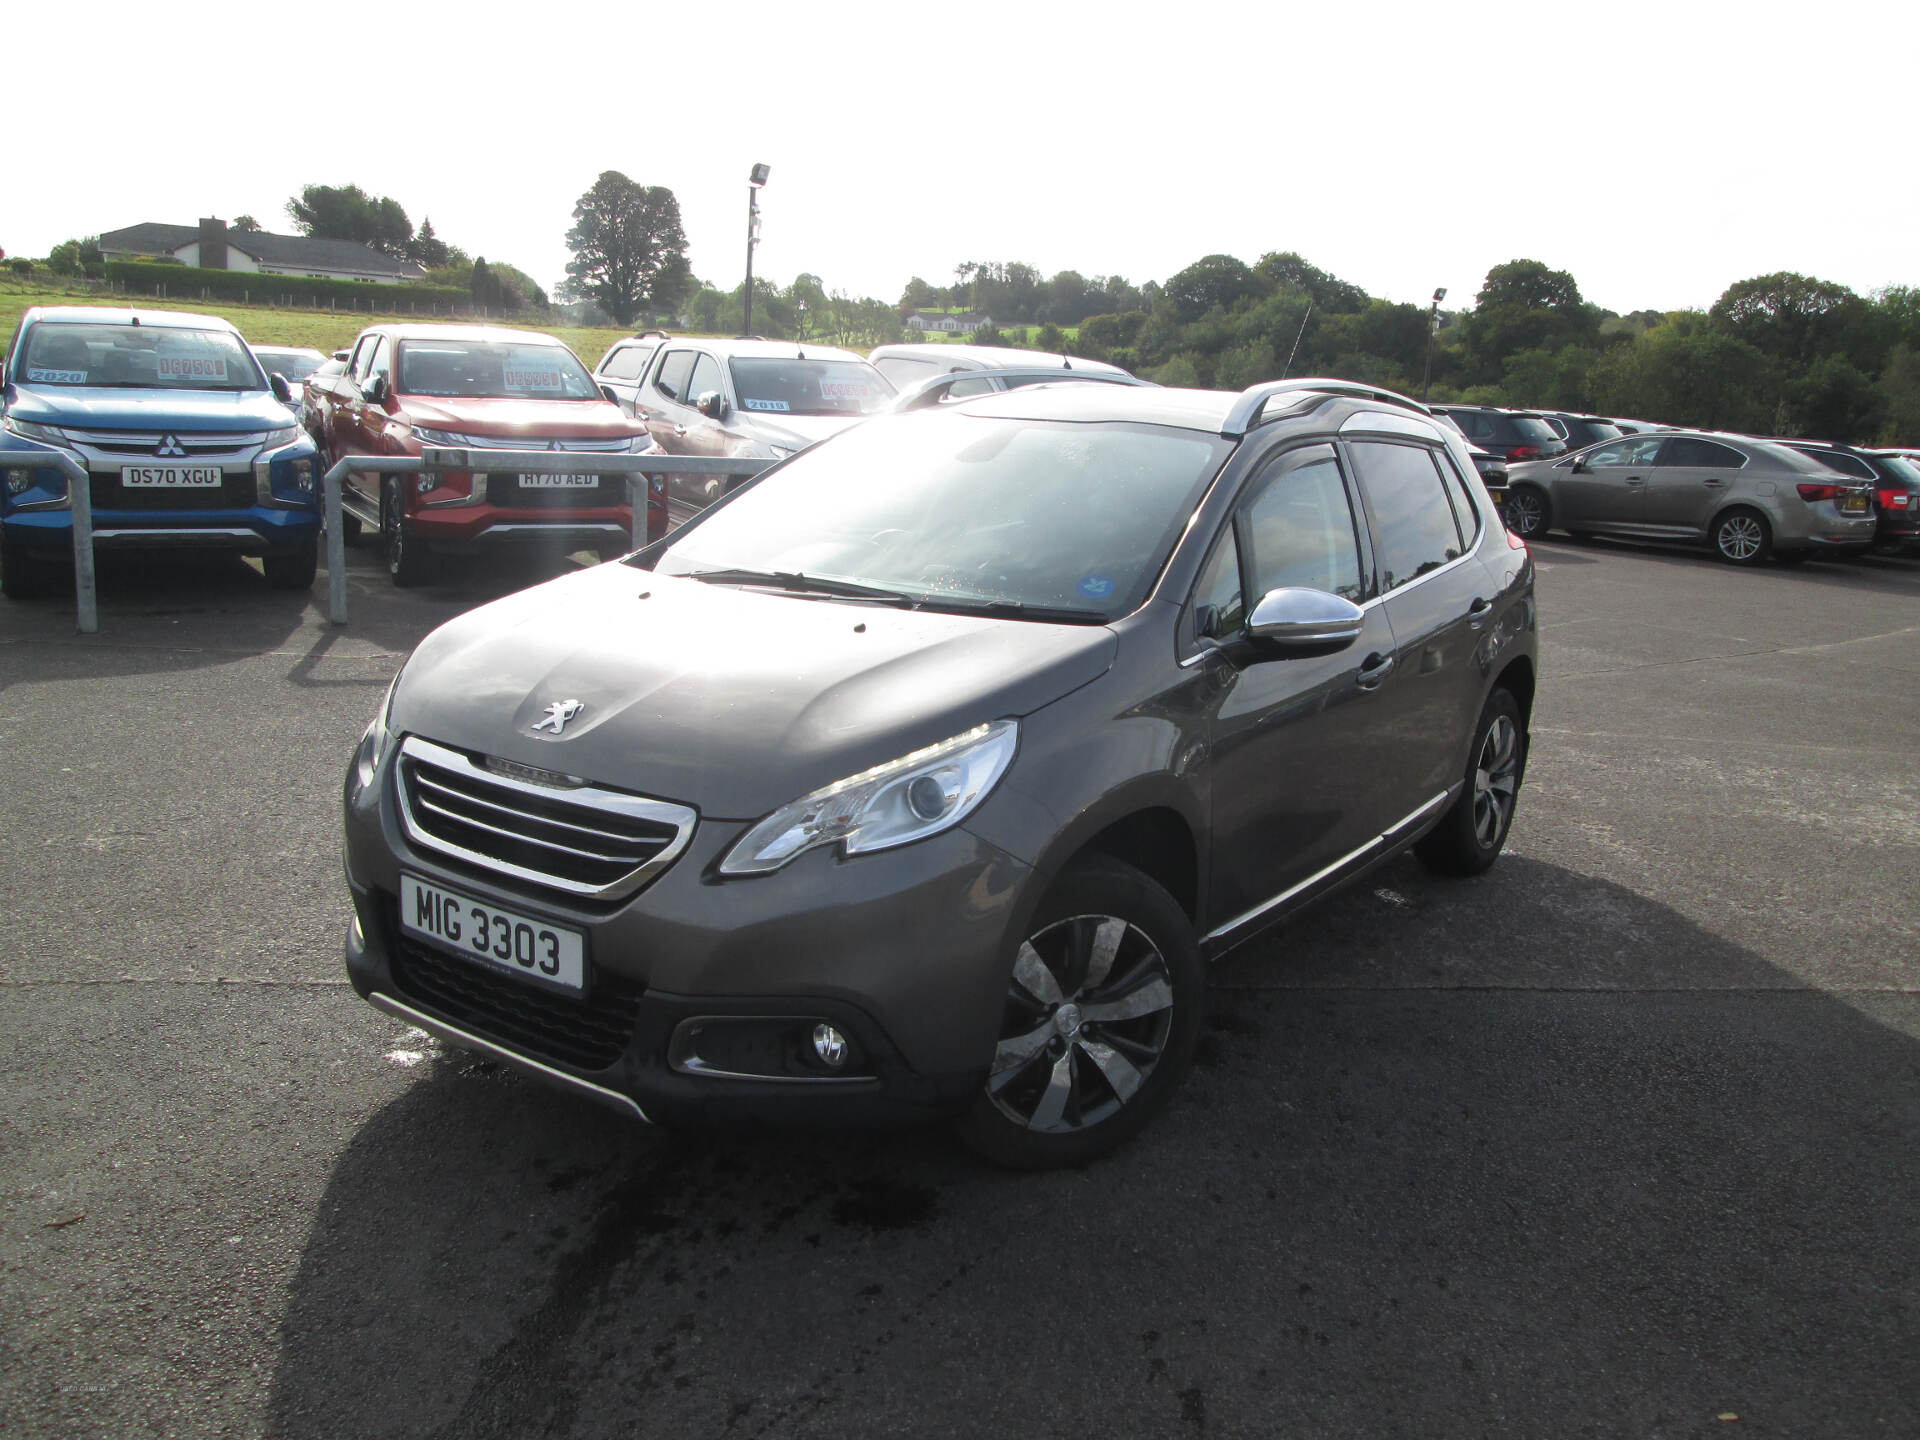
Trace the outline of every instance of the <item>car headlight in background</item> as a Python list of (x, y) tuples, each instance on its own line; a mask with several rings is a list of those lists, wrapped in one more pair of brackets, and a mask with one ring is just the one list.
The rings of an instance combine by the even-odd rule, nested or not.
[(1010, 764), (1017, 746), (1017, 722), (1000, 719), (823, 788), (782, 807), (753, 826), (731, 849), (719, 867), (722, 874), (742, 876), (770, 873), (809, 849), (839, 843), (848, 855), (905, 845), (957, 825), (985, 798)]
[(471, 446), (470, 437), (458, 433), (417, 425), (412, 426), (412, 435), (422, 443), (430, 445), (465, 448)]
[(71, 443), (65, 432), (56, 427), (27, 421), (8, 416), (5, 420), (5, 428), (23, 438), (39, 442), (64, 446)]

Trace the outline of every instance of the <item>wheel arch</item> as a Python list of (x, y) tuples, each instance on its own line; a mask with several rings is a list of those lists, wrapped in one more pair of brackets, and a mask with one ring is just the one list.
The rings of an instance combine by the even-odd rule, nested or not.
[(1033, 866), (1044, 882), (1036, 888), (1034, 903), (1060, 872), (1084, 854), (1102, 854), (1136, 868), (1167, 890), (1196, 925), (1201, 921), (1205, 888), (1205, 861), (1198, 838), (1204, 829), (1204, 817), (1193, 812), (1194, 796), (1182, 792), (1171, 777), (1143, 778), (1086, 808), (1048, 844)]

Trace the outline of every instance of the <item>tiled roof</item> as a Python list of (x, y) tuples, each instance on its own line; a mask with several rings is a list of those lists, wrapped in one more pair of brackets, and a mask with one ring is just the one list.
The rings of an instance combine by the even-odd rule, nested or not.
[[(357, 242), (301, 236), (279, 235), (261, 231), (237, 231), (227, 229), (226, 244), (264, 264), (359, 272), (413, 278), (425, 273), (416, 262), (390, 257)], [(102, 234), (98, 239), (102, 250), (156, 255), (167, 254), (201, 239), (200, 227), (152, 222), (147, 222)]]

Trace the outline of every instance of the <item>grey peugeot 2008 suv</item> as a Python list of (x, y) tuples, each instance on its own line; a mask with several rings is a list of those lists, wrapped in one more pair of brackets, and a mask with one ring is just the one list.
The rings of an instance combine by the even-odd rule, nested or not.
[(798, 454), (638, 554), (507, 597), (447, 623), (417, 646), (359, 745), (345, 782), (346, 860), (354, 907), (345, 960), (358, 993), (408, 1023), (650, 1120), (850, 1121), (945, 1113), (985, 1156), (1020, 1167), (1079, 1162), (1122, 1142), (1168, 1099), (1189, 1066), (1201, 1019), (1204, 963), (1408, 847), (1444, 873), (1483, 871), (1503, 847), (1524, 769), (1537, 654), (1531, 557), (1500, 523), (1457, 433), (1404, 397), (1344, 382), (1306, 379), (1224, 393), (1062, 383), (871, 421)]

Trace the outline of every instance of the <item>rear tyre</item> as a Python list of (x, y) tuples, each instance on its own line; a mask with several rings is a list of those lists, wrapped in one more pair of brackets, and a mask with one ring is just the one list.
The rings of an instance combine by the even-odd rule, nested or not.
[(1186, 913), (1163, 888), (1135, 868), (1104, 856), (1089, 856), (1064, 870), (1039, 906), (1010, 966), (1000, 1033), (981, 1094), (957, 1125), (962, 1140), (980, 1156), (1009, 1168), (1040, 1169), (1084, 1163), (1111, 1150), (1136, 1134), (1175, 1092), (1193, 1061), (1205, 989), (1197, 939)]
[(1497, 860), (1511, 827), (1525, 766), (1527, 739), (1519, 706), (1513, 694), (1502, 686), (1490, 694), (1475, 729), (1461, 792), (1437, 826), (1415, 846), (1415, 854), (1428, 868), (1442, 875), (1467, 876), (1483, 873)]
[(1545, 493), (1532, 485), (1519, 485), (1511, 489), (1506, 504), (1506, 524), (1509, 531), (1523, 540), (1533, 540), (1545, 535), (1550, 526), (1551, 508)]
[(437, 571), (435, 559), (422, 540), (406, 535), (399, 479), (389, 478), (382, 482), (381, 499), (382, 535), (390, 580), (397, 588), (411, 588), (431, 582)]
[(263, 571), (270, 586), (275, 589), (292, 590), (310, 590), (317, 572), (318, 540), (310, 542), (297, 552), (285, 555), (269, 555), (263, 558)]
[(40, 598), (54, 592), (57, 587), (58, 569), (31, 553), (25, 546), (12, 542), (0, 541), (0, 593), (13, 600)]
[(1711, 534), (1712, 542), (1716, 553), (1722, 560), (1735, 565), (1750, 566), (1762, 564), (1773, 550), (1770, 528), (1764, 516), (1757, 511), (1746, 507), (1737, 507), (1726, 512), (1715, 521)]

